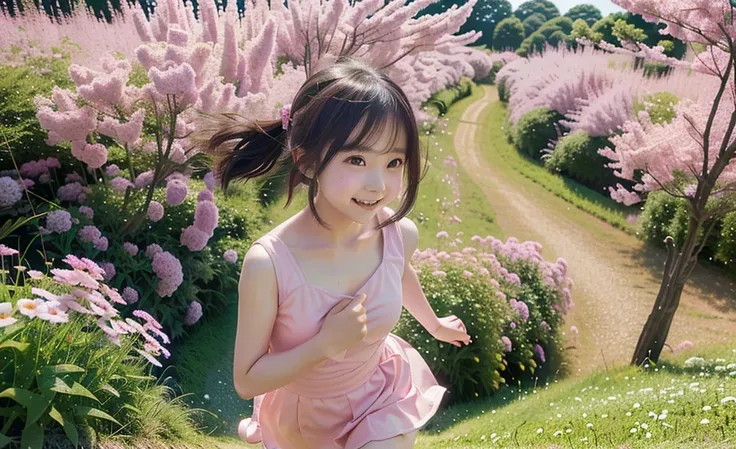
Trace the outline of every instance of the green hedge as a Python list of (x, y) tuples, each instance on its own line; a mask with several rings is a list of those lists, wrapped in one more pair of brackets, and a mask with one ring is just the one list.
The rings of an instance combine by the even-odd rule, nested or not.
[(607, 137), (591, 137), (585, 131), (579, 130), (562, 138), (557, 145), (550, 157), (545, 159), (545, 166), (552, 171), (574, 179), (589, 187), (599, 191), (608, 186), (613, 186), (622, 180), (613, 174), (614, 170), (604, 166), (613, 161), (597, 153), (599, 149), (611, 145)]
[(473, 83), (471, 79), (466, 77), (462, 77), (457, 85), (446, 88), (435, 93), (426, 101), (424, 105), (429, 113), (436, 116), (445, 116), (451, 105), (463, 98), (470, 96), (472, 92), (472, 87)]
[(521, 117), (515, 127), (514, 138), (514, 142), (519, 150), (537, 160), (540, 160), (543, 154), (541, 151), (547, 148), (550, 141), (558, 137), (558, 132), (557, 125), (560, 120), (565, 119), (563, 115), (555, 111), (545, 108), (538, 108), (528, 112)]

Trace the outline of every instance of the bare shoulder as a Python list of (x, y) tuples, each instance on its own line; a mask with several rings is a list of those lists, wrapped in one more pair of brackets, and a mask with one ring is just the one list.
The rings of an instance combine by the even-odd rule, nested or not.
[(413, 255), (418, 245), (418, 229), (416, 224), (408, 217), (404, 217), (398, 222), (404, 246), (404, 252), (405, 260), (409, 261)]
[(269, 254), (263, 246), (258, 244), (254, 244), (249, 248), (244, 257), (242, 265), (241, 278), (244, 276), (254, 276), (259, 277), (264, 275), (273, 277), (275, 278), (274, 262), (271, 258)]
[(269, 351), (271, 333), (278, 313), (278, 286), (274, 262), (264, 247), (258, 244), (253, 244), (246, 253), (243, 260), (238, 290), (239, 297), (238, 306), (238, 315), (234, 356), (234, 387), (239, 396), (245, 399), (253, 398), (247, 388), (247, 373), (259, 358)]

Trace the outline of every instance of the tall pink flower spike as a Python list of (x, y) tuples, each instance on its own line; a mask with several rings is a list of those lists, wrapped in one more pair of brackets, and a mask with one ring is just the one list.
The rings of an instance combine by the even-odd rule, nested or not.
[(290, 116), (291, 106), (291, 104), (286, 104), (288, 105), (284, 105), (281, 109), (281, 113), (282, 127), (285, 131), (287, 129)]

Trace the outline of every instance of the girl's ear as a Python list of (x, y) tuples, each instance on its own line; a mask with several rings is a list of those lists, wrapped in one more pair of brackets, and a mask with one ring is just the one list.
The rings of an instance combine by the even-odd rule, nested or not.
[(293, 162), (297, 166), (299, 170), (306, 179), (311, 179), (313, 175), (313, 170), (309, 168), (304, 168), (299, 165), (299, 161), (304, 154), (304, 149), (301, 147), (297, 147), (291, 152)]

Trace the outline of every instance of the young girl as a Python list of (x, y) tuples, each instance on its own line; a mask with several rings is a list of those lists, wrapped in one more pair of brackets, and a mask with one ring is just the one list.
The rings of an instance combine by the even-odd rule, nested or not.
[[(391, 331), (399, 320), (402, 304), (436, 339), (459, 346), (472, 342), (462, 321), (454, 316), (438, 318), (428, 304), (410, 260), (418, 244), (417, 226), (405, 216), (414, 205), (420, 179), (420, 154), (417, 125), (410, 104), (401, 89), (385, 75), (357, 59), (342, 57), (329, 67), (312, 75), (298, 91), (291, 107), (282, 110), (282, 120), (251, 123), (221, 122), (217, 132), (205, 142), (205, 152), (216, 153), (226, 142), (235, 141), (216, 165), (216, 176), (224, 190), (233, 179), (248, 179), (267, 173), (280, 161), (293, 165), (288, 178), (288, 207), (295, 187), (307, 184), (309, 205), (254, 242), (244, 258), (239, 285), (239, 313), (234, 355), (234, 388), (242, 399), (254, 399), (253, 416), (240, 422), (239, 437), (250, 443), (262, 442), (267, 449), (306, 449), (411, 448), (417, 432), (436, 412), (447, 388), (439, 385), (420, 353)], [(401, 203), (395, 213), (386, 206), (400, 197)], [(406, 190), (402, 190), (403, 177), (407, 178)]]

